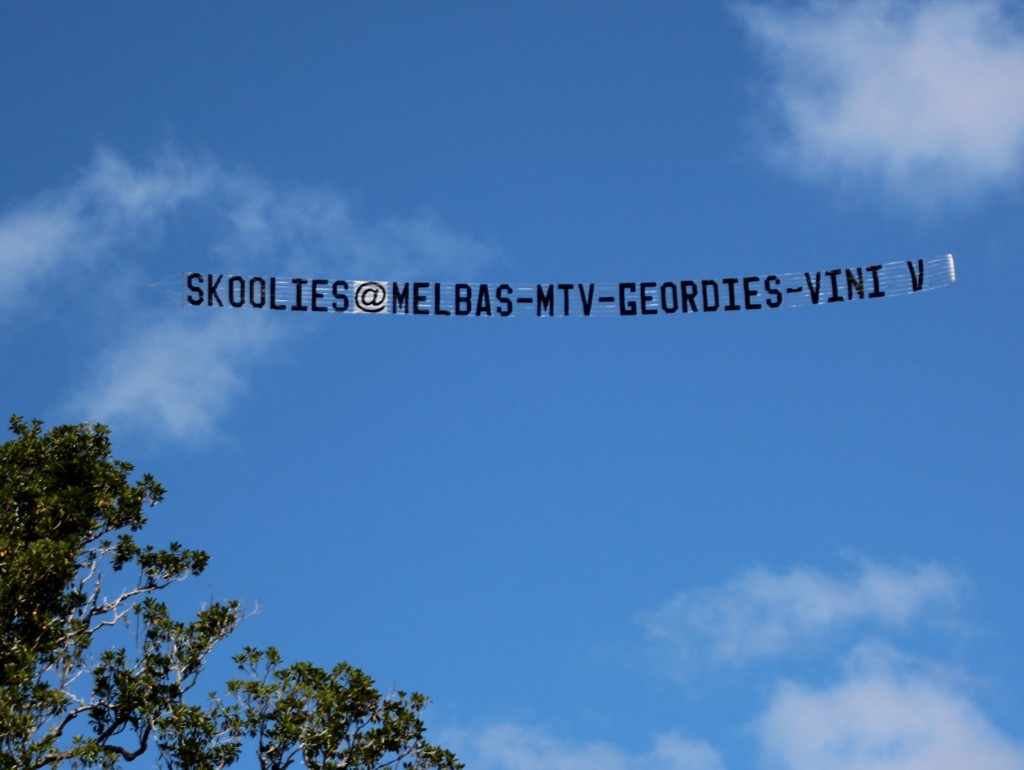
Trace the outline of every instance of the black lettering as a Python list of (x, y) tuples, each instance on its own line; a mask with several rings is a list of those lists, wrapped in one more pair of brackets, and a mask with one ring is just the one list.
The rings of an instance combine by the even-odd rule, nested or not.
[(230, 276), (228, 279), (228, 299), (229, 303), (232, 307), (239, 308), (245, 306), (245, 281), (243, 277), (239, 276)]
[(915, 274), (913, 263), (911, 261), (907, 261), (908, 270), (909, 270), (912, 283), (912, 291), (917, 292), (923, 290), (924, 280), (924, 263), (923, 259), (919, 259), (917, 265), (917, 270)]
[(558, 288), (563, 294), (563, 315), (567, 316), (570, 315), (570, 291), (574, 288), (573, 284), (558, 284)]
[[(513, 307), (512, 296), (513, 290), (511, 286), (507, 284), (500, 284), (496, 290), (495, 295), (499, 303), (498, 314), (504, 317), (510, 316), (513, 312)], [(491, 313), (488, 307), (488, 315)]]
[(270, 308), (273, 310), (287, 310), (287, 305), (277, 303), (277, 281), (276, 277), (271, 277), (270, 282)]
[(336, 280), (332, 285), (332, 296), (336, 301), (331, 304), (335, 312), (347, 312), (349, 305), (349, 299), (347, 293), (349, 287), (347, 281), (341, 280)]
[(696, 304), (697, 290), (697, 286), (696, 282), (689, 280), (685, 280), (680, 283), (682, 295), (682, 313), (699, 311)]
[(815, 280), (812, 285), (810, 273), (805, 273), (805, 276), (812, 304), (818, 304), (820, 293), (820, 282), (821, 274), (819, 272), (815, 274)]
[[(187, 276), (186, 283), (189, 290), (189, 295), (187, 298), (188, 303), (194, 306), (203, 305), (204, 299), (202, 285), (202, 274), (196, 273), (191, 273)], [(199, 285), (196, 285), (196, 280), (199, 280)]]
[(440, 316), (451, 316), (451, 311), (443, 309), (441, 306), (441, 284), (434, 282), (434, 314)]
[(771, 298), (767, 300), (765, 304), (770, 308), (778, 308), (783, 303), (783, 296), (778, 287), (780, 283), (779, 277), (775, 275), (770, 275), (765, 278), (764, 284), (766, 292)]
[(457, 282), (454, 286), (454, 311), (456, 316), (462, 316), (469, 315), (472, 310), (472, 288), (467, 284)]
[(413, 287), (413, 314), (420, 314), (425, 315), (430, 313), (429, 308), (424, 306), (428, 302), (428, 298), (425, 292), (430, 284), (426, 282), (414, 282)]
[(537, 292), (537, 306), (536, 313), (538, 317), (542, 315), (544, 310), (547, 309), (549, 317), (554, 315), (554, 286), (550, 284), (545, 289), (541, 284), (537, 284), (536, 290)]
[(318, 305), (318, 300), (326, 297), (322, 290), (328, 283), (326, 279), (313, 279), (311, 282), (311, 310), (317, 312), (326, 312), (328, 308), (322, 305)]
[(223, 278), (223, 275), (218, 275), (215, 280), (213, 274), (208, 274), (207, 281), (208, 287), (207, 302), (208, 306), (213, 306), (215, 301), (217, 306), (223, 307), (223, 303), (218, 293), (220, 283)]
[(476, 316), (485, 315), (489, 316), (492, 315), (489, 288), (487, 284), (482, 284), (479, 288), (479, 294), (477, 299), (476, 312)]
[(741, 309), (740, 305), (737, 304), (735, 294), (735, 286), (740, 280), (736, 278), (724, 278), (723, 282), (728, 286), (729, 300), (728, 304), (724, 308), (725, 311), (737, 311)]
[(636, 302), (632, 300), (627, 301), (625, 297), (627, 291), (636, 293), (636, 283), (619, 283), (619, 307), (620, 315), (625, 315), (629, 316), (637, 314), (637, 309)]
[[(717, 283), (713, 280), (706, 279), (701, 281), (703, 306), (703, 310), (709, 312), (716, 311), (719, 306), (719, 291)], [(709, 298), (708, 288), (713, 289), (713, 303)]]
[(590, 316), (593, 304), (595, 287), (594, 284), (590, 283), (588, 292), (584, 292), (584, 284), (578, 284), (584, 316)]
[(841, 269), (827, 270), (825, 274), (829, 277), (831, 285), (831, 295), (826, 302), (830, 303), (837, 302), (842, 302), (843, 298), (839, 293), (837, 277), (842, 271)]
[(845, 272), (847, 288), (847, 299), (852, 301), (855, 291), (860, 299), (864, 299), (864, 281), (862, 268), (858, 267), (855, 275), (852, 270), (848, 269)]
[(308, 311), (309, 309), (303, 302), (302, 293), (303, 295), (303, 287), (308, 281), (307, 279), (299, 278), (293, 278), (292, 282), (295, 286), (295, 302), (291, 308), (294, 311)]
[[(249, 301), (252, 307), (257, 308), (263, 308), (266, 303), (267, 295), (265, 278), (259, 277), (252, 277), (249, 283)], [(255, 290), (258, 284), (259, 290), (258, 300)]]
[(409, 284), (407, 283), (400, 285), (393, 281), (391, 290), (392, 298), (392, 313), (397, 313), (400, 308), (403, 314), (409, 314), (410, 310), (409, 306), (410, 294)]
[(873, 289), (868, 295), (868, 298), (879, 298), (885, 296), (885, 292), (880, 289), (880, 283), (878, 273), (883, 269), (883, 265), (873, 265), (865, 268), (870, 274), (871, 272)]
[(671, 282), (666, 282), (662, 284), (660, 291), (661, 308), (664, 313), (673, 313), (677, 312), (679, 308), (678, 291), (675, 283)]
[(643, 282), (640, 284), (641, 314), (649, 315), (658, 313), (657, 307), (649, 307), (649, 303), (653, 302), (657, 299), (655, 295), (648, 293), (648, 289), (653, 289), (657, 286), (656, 282)]
[(758, 296), (759, 292), (752, 288), (752, 284), (760, 279), (756, 276), (749, 276), (743, 278), (744, 301), (744, 305), (747, 310), (755, 310), (761, 308), (761, 304), (757, 302), (753, 302), (754, 297)]

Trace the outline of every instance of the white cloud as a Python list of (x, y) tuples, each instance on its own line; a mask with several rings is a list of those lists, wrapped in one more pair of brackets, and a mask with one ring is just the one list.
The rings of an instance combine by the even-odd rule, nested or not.
[[(52, 270), (65, 254), (70, 254), (77, 239), (79, 229), (76, 213), (66, 200), (55, 200), (43, 203), (38, 202), (6, 215), (0, 222), (0, 264), (3, 268), (8, 299), (7, 308), (24, 296), (29, 287)], [(77, 257), (82, 252), (75, 248)]]
[[(344, 196), (328, 189), (278, 188), (252, 176), (226, 171), (210, 158), (198, 158), (167, 148), (148, 165), (134, 165), (112, 151), (101, 149), (79, 179), (0, 214), (0, 264), (6, 283), (5, 315), (41, 306), (43, 296), (79, 326), (102, 323), (100, 336), (110, 340), (69, 400), (75, 418), (143, 425), (177, 437), (206, 435), (245, 385), (248, 371), (283, 331), (256, 312), (212, 311), (190, 316), (178, 308), (161, 314), (131, 298), (125, 281), (162, 279), (169, 269), (154, 267), (173, 258), (174, 272), (195, 268), (216, 272), (301, 276), (313, 272), (344, 278), (414, 277), (425, 271), (448, 271), (468, 277), (493, 256), (493, 249), (469, 236), (453, 231), (429, 212), (372, 223), (359, 222)], [(118, 312), (97, 320), (98, 308), (116, 307)], [(188, 253), (179, 252), (181, 242), (189, 245)]]
[(120, 248), (186, 201), (210, 195), (216, 186), (220, 173), (209, 163), (192, 161), (169, 151), (159, 155), (150, 168), (137, 170), (111, 151), (100, 149), (79, 181), (63, 188), (44, 193), (25, 205), (0, 214), (0, 265), (3, 269), (8, 296), (16, 303), (5, 302), (6, 308), (17, 307), (18, 298), (33, 296), (32, 290), (57, 270), (89, 266), (101, 261), (115, 259)]
[(732, 662), (786, 653), (835, 629), (868, 622), (890, 626), (904, 625), (927, 610), (954, 604), (960, 589), (960, 580), (938, 566), (923, 566), (906, 572), (865, 562), (859, 574), (842, 581), (814, 570), (796, 569), (780, 574), (754, 568), (721, 586), (685, 591), (643, 620), (650, 635), (670, 643), (678, 653), (691, 655), (703, 647), (713, 660)]
[[(810, 684), (781, 679), (770, 665), (761, 669), (762, 681), (743, 685), (768, 694), (753, 720), (731, 731), (752, 738), (734, 746), (734, 754), (749, 767), (788, 770), (1024, 770), (1024, 746), (997, 727), (970, 693), (971, 680), (954, 668), (900, 651), (881, 641), (870, 641), (833, 660), (842, 672), (837, 683)], [(935, 565), (899, 570), (863, 562), (855, 575), (840, 580), (803, 568), (775, 574), (762, 569), (748, 571), (726, 585), (684, 593), (650, 622), (667, 624), (679, 635), (703, 636), (715, 655), (732, 660), (786, 651), (809, 636), (834, 627), (869, 621), (884, 627), (909, 623), (931, 608), (956, 601), (963, 582)], [(648, 750), (630, 751), (613, 742), (569, 740), (540, 729), (511, 723), (490, 726), (475, 732), (461, 731), (444, 743), (452, 745), (468, 767), (491, 770), (724, 770), (723, 758), (709, 743), (673, 731), (656, 736)]]
[(718, 753), (705, 742), (686, 740), (674, 732), (659, 736), (650, 752), (632, 755), (606, 742), (575, 743), (556, 738), (538, 729), (512, 724), (491, 726), (472, 738), (463, 737), (458, 753), (467, 766), (487, 770), (725, 770)]
[(198, 320), (176, 317), (142, 328), (105, 353), (94, 379), (74, 400), (70, 408), (100, 422), (111, 423), (127, 420), (140, 427), (157, 429), (175, 438), (202, 439), (209, 434), (214, 419), (227, 411), (233, 398), (245, 388), (243, 375), (272, 341), (280, 335), (266, 317), (258, 314), (225, 314)]
[(792, 770), (1007, 770), (1024, 770), (1024, 749), (999, 732), (970, 700), (933, 679), (877, 673), (852, 677), (832, 688), (817, 690), (785, 682), (777, 690), (767, 710), (757, 724), (757, 733), (770, 766)]
[(228, 213), (231, 229), (215, 247), (225, 259), (236, 260), (241, 256), (265, 258), (269, 255), (285, 255), (293, 270), (305, 270), (341, 265), (351, 277), (372, 278), (381, 274), (414, 275), (427, 270), (461, 277), (475, 272), (493, 257), (494, 249), (471, 237), (452, 230), (429, 211), (421, 211), (409, 218), (390, 217), (379, 222), (367, 224), (357, 221), (347, 200), (334, 192), (315, 189), (270, 190), (264, 183), (253, 180), (235, 180), (232, 185), (234, 199)]
[(851, 2), (823, 0), (796, 7), (743, 6), (740, 13), (752, 35), (763, 44), (773, 76), (771, 92), (787, 133), (781, 145), (782, 157), (806, 173), (819, 174), (837, 171), (857, 177), (877, 176), (901, 194), (923, 199), (974, 192), (1019, 177), (1024, 155), (1024, 34), (999, 0), (858, 0)]

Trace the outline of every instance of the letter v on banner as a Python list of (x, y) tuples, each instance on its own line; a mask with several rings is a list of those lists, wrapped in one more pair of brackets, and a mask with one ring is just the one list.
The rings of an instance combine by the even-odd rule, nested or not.
[(917, 268), (916, 272), (912, 261), (907, 261), (907, 266), (909, 271), (912, 284), (912, 291), (917, 292), (922, 290), (924, 283), (924, 260), (920, 258), (917, 262)]

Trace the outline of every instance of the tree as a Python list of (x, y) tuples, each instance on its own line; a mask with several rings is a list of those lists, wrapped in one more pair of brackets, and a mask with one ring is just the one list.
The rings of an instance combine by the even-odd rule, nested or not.
[[(463, 767), (451, 752), (426, 742), (422, 712), (428, 700), (418, 693), (380, 694), (367, 674), (343, 662), (328, 671), (307, 663), (284, 665), (277, 649), (247, 648), (234, 659), (243, 676), (227, 681), (222, 695), (194, 696), (208, 655), (242, 622), (239, 602), (212, 603), (187, 622), (175, 621), (158, 595), (173, 584), (204, 571), (209, 556), (175, 542), (162, 549), (137, 543), (136, 535), (146, 524), (145, 510), (163, 500), (164, 490), (149, 474), (130, 482), (133, 466), (112, 457), (108, 428), (95, 424), (61, 426), (44, 433), (41, 422), (11, 418), (14, 439), (0, 446), (0, 769), (25, 770), (63, 766), (112, 768), (150, 754), (163, 769), (209, 770), (231, 766), (249, 749), (255, 752), (261, 770), (283, 770), (287, 767), (372, 769), (453, 770)], [(97, 655), (93, 641), (102, 636), (106, 644)]]

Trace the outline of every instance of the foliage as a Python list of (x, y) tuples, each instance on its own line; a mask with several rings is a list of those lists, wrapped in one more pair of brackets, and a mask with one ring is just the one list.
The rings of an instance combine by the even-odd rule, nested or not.
[[(135, 535), (147, 522), (144, 510), (162, 500), (165, 490), (149, 475), (131, 483), (132, 464), (112, 458), (108, 428), (93, 424), (61, 426), (44, 433), (40, 422), (10, 419), (15, 439), (0, 446), (0, 769), (25, 770), (63, 766), (113, 768), (151, 753), (160, 768), (208, 770), (234, 765), (248, 748), (255, 749), (261, 770), (283, 770), (287, 767), (372, 769), (451, 770), (463, 767), (449, 751), (426, 743), (421, 715), (427, 699), (418, 693), (382, 696), (365, 673), (342, 662), (329, 672), (307, 663), (283, 665), (278, 650), (249, 648), (234, 658), (244, 677), (227, 681), (224, 696), (193, 697), (209, 653), (236, 628), (243, 617), (238, 602), (212, 603), (188, 622), (175, 621), (156, 595), (176, 582), (204, 571), (208, 555), (173, 542), (164, 550), (137, 543)], [(93, 651), (100, 636), (107, 642), (99, 653)], [(134, 625), (134, 635), (116, 629)]]

